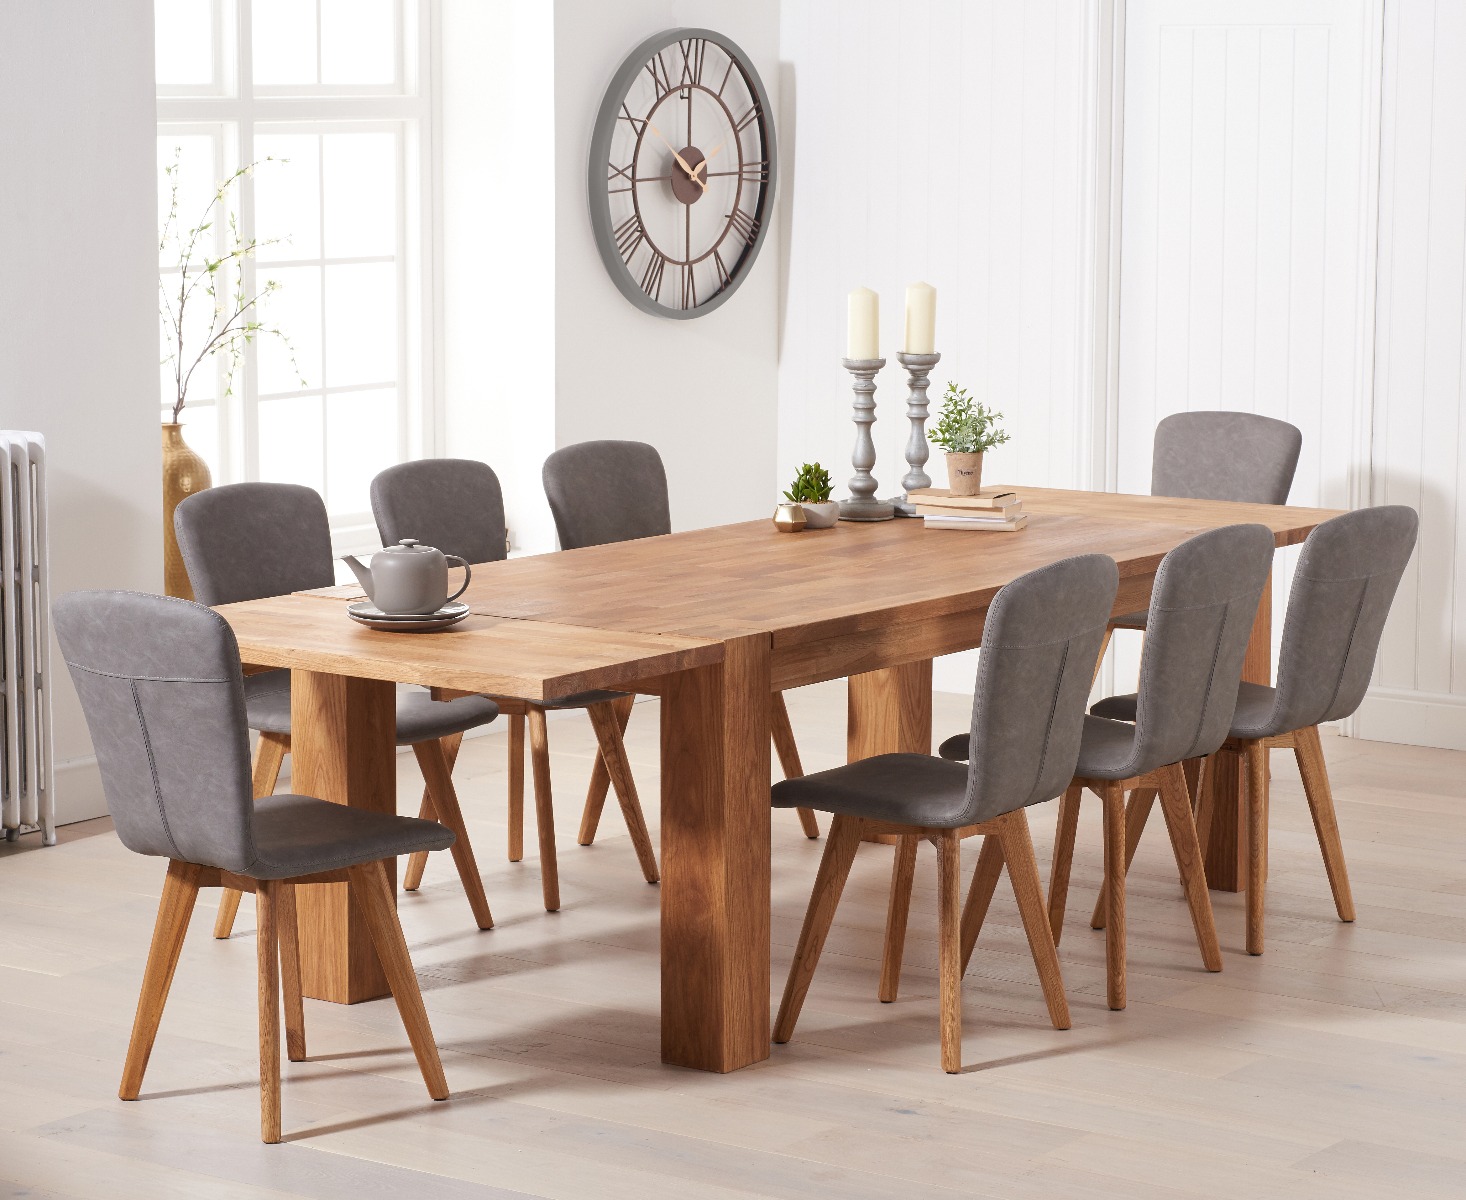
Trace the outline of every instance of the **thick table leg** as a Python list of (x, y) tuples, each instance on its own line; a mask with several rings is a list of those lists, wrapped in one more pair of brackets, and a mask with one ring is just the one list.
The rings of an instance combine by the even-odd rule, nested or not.
[[(1248, 863), (1246, 769), (1245, 759), (1232, 750), (1221, 750), (1211, 757), (1204, 773), (1204, 785), (1211, 793), (1198, 807), (1199, 813), (1209, 814), (1210, 828), (1201, 836), (1205, 846), (1205, 867), (1208, 884), (1212, 889), (1235, 892), (1244, 891)], [(1271, 631), (1272, 591), (1270, 578), (1264, 590), (1248, 646), (1242, 676), (1243, 681), (1264, 684), (1271, 684)]]
[(848, 681), (847, 761), (852, 762), (884, 753), (903, 752), (930, 754), (932, 750), (932, 662), (928, 659), (851, 676)]
[[(298, 670), (292, 672), (292, 788), (296, 793), (386, 813), (396, 812), (394, 684)], [(304, 995), (340, 1003), (353, 1003), (390, 994), (364, 919), (350, 898), (346, 884), (301, 885), (297, 890)], [(385, 864), (395, 888), (395, 862)]]
[(727, 641), (723, 663), (675, 674), (663, 697), (661, 838), (662, 1058), (666, 1063), (719, 1072), (731, 1071), (769, 1057), (770, 1045), (770, 640), (766, 633)]

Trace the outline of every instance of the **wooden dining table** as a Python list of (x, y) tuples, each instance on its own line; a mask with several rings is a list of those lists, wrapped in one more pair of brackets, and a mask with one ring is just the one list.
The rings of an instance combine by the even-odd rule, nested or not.
[[(932, 658), (980, 645), (986, 609), (1002, 585), (1026, 572), (1074, 554), (1104, 552), (1120, 566), (1116, 615), (1146, 608), (1158, 565), (1167, 552), (1198, 531), (1252, 521), (1270, 527), (1279, 547), (1301, 542), (1332, 510), (1016, 487), (1031, 518), (1020, 533), (937, 531), (905, 518), (788, 535), (764, 520), (477, 565), (465, 597), (472, 615), (447, 631), (410, 635), (375, 632), (348, 620), (342, 587), (223, 606), (247, 668), (292, 670), (292, 790), (376, 811), (396, 812), (394, 684), (544, 700), (601, 687), (661, 697), (661, 1052), (666, 1063), (727, 1072), (760, 1061), (770, 1053), (770, 693), (842, 677), (848, 680), (848, 755), (851, 760), (887, 752), (932, 752)], [(387, 994), (366, 929), (340, 884), (303, 887), (299, 905), (306, 994), (349, 1003)], [(1207, 871), (1213, 887), (1240, 889), (1246, 850), (1239, 814), (1244, 784), (1239, 764), (1222, 761), (1206, 775), (1215, 789)], [(1265, 595), (1253, 633), (1245, 677), (1268, 683), (1271, 599)]]

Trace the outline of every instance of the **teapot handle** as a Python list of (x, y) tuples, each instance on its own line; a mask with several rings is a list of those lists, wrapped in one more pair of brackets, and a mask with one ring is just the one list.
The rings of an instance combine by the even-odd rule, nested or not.
[(465, 572), (465, 577), (462, 585), (459, 589), (448, 596), (445, 603), (454, 601), (465, 592), (471, 579), (471, 569), (468, 563), (459, 556), (448, 554), (444, 556), (450, 566), (461, 566)]

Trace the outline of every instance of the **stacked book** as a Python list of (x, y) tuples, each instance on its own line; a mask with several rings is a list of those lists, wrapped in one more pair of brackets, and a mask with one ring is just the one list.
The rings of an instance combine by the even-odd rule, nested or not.
[(928, 529), (950, 529), (1009, 532), (1021, 530), (1028, 522), (1028, 514), (1022, 511), (1022, 500), (1016, 492), (1003, 489), (986, 489), (973, 496), (951, 496), (946, 489), (924, 488), (910, 491), (907, 498)]

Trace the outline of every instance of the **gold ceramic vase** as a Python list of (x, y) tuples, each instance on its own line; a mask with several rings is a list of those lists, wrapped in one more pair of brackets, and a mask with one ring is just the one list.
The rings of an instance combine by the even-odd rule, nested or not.
[(205, 460), (184, 442), (181, 423), (162, 423), (162, 463), (165, 589), (166, 595), (188, 599), (194, 598), (178, 545), (174, 527), (174, 512), (180, 502), (188, 496), (211, 486), (211, 475)]

